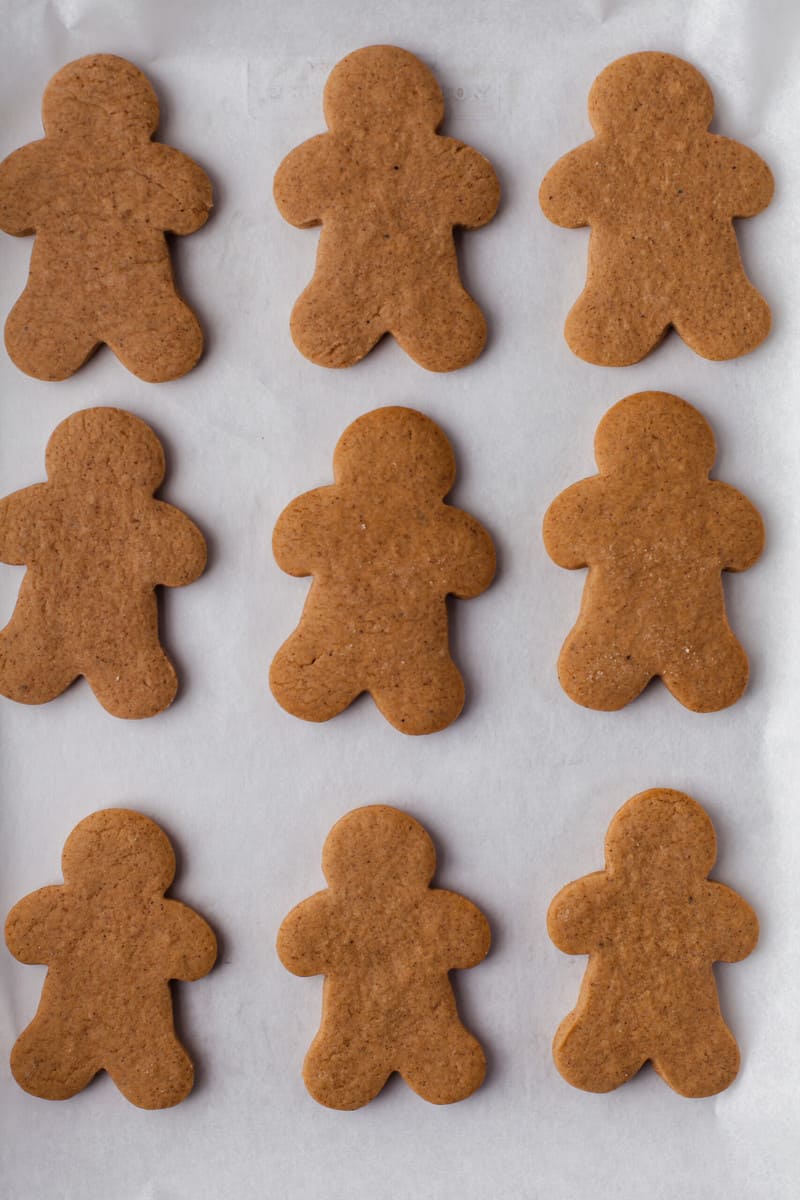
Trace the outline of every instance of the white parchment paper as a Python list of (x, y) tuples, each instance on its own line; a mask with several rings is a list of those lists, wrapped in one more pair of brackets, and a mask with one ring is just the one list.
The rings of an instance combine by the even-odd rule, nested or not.
[[(555, 0), (551, 2), (251, 0), (0, 0), (0, 155), (41, 136), (39, 103), (46, 80), (66, 61), (96, 51), (129, 57), (150, 76), (162, 102), (161, 139), (195, 157), (214, 179), (216, 209), (206, 229), (173, 245), (178, 280), (207, 329), (207, 354), (197, 369), (175, 384), (145, 385), (103, 350), (70, 381), (50, 385), (24, 377), (0, 351), (0, 494), (42, 479), (45, 442), (58, 421), (85, 405), (117, 404), (150, 421), (167, 448), (169, 472), (162, 496), (192, 515), (209, 537), (210, 568), (195, 586), (163, 595), (164, 637), (183, 682), (175, 707), (150, 721), (125, 723), (106, 715), (83, 682), (40, 709), (0, 701), (0, 913), (37, 886), (60, 881), (60, 848), (75, 822), (100, 806), (136, 806), (162, 823), (180, 854), (174, 894), (204, 913), (220, 934), (220, 964), (206, 980), (176, 987), (178, 1026), (198, 1065), (195, 1092), (175, 1110), (147, 1113), (129, 1106), (105, 1075), (68, 1103), (47, 1103), (22, 1093), (7, 1070), (8, 1050), (35, 1010), (45, 969), (20, 965), (0, 950), (0, 1194), (8, 1200), (411, 1200), (560, 1200), (697, 1197), (788, 1200), (798, 1187), (798, 737), (800, 530), (798, 523), (800, 240), (800, 11), (792, 0)], [(485, 596), (453, 606), (453, 643), (470, 695), (463, 717), (444, 733), (412, 740), (395, 733), (366, 698), (323, 727), (292, 719), (273, 702), (265, 681), (272, 655), (297, 622), (308, 583), (282, 575), (270, 557), (272, 524), (297, 493), (329, 481), (334, 443), (349, 421), (377, 405), (406, 402), (432, 415), (453, 439), (460, 470), (452, 500), (482, 519), (495, 536), (501, 569)], [(447, 95), (446, 131), (489, 155), (503, 182), (502, 208), (490, 227), (459, 237), (463, 275), (491, 322), (489, 347), (475, 365), (443, 377), (425, 373), (388, 338), (358, 367), (334, 373), (305, 362), (288, 337), (289, 309), (313, 270), (317, 233), (286, 226), (271, 202), (272, 175), (284, 153), (322, 128), (321, 91), (330, 67), (351, 49), (378, 41), (403, 45), (433, 65)], [(717, 96), (716, 130), (753, 146), (773, 167), (777, 194), (766, 214), (738, 225), (747, 270), (773, 306), (773, 335), (748, 358), (720, 364), (702, 361), (673, 335), (640, 365), (619, 370), (591, 367), (569, 353), (560, 329), (584, 278), (587, 231), (557, 230), (539, 213), (535, 191), (548, 166), (591, 134), (584, 104), (591, 81), (609, 61), (638, 49), (670, 50), (701, 67)], [(726, 581), (730, 619), (750, 654), (753, 681), (743, 701), (718, 715), (691, 715), (657, 685), (622, 712), (602, 715), (577, 708), (558, 688), (554, 660), (578, 609), (584, 574), (558, 570), (545, 555), (538, 530), (546, 504), (569, 483), (593, 472), (592, 433), (605, 411), (624, 395), (655, 387), (691, 400), (712, 422), (719, 445), (716, 475), (742, 489), (763, 511), (769, 548), (755, 569)], [(599, 866), (609, 818), (634, 792), (657, 784), (689, 790), (712, 814), (721, 846), (716, 876), (746, 895), (761, 917), (761, 944), (745, 963), (717, 968), (723, 1008), (743, 1050), (740, 1079), (718, 1098), (690, 1102), (672, 1093), (649, 1068), (611, 1096), (586, 1095), (564, 1084), (549, 1058), (552, 1033), (574, 1001), (586, 960), (560, 955), (545, 935), (546, 904), (563, 883)], [(292, 978), (273, 954), (275, 931), (288, 908), (323, 885), (318, 855), (329, 826), (349, 808), (376, 801), (405, 806), (430, 829), (440, 849), (439, 883), (464, 892), (490, 915), (495, 945), (484, 965), (455, 979), (462, 1014), (488, 1048), (487, 1084), (467, 1102), (436, 1109), (395, 1079), (375, 1102), (355, 1114), (325, 1111), (306, 1095), (299, 1068), (320, 1016), (322, 980)], [(0, 312), (5, 316), (25, 283), (31, 239), (0, 238)], [(11, 615), (22, 569), (0, 566), (0, 621)]]

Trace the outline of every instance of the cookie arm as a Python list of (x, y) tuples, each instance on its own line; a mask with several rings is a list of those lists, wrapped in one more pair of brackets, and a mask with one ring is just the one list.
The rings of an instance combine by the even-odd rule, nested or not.
[(5, 940), (10, 953), (21, 962), (28, 964), (47, 964), (57, 949), (64, 946), (67, 931), (66, 945), (69, 941), (68, 931), (64, 929), (66, 910), (63, 886), (50, 886), (38, 890), (25, 897), (14, 906), (7, 917), (5, 928)]
[(0, 562), (12, 565), (26, 565), (32, 552), (32, 543), (38, 507), (38, 501), (45, 484), (38, 484), (18, 491), (0, 500)]
[(331, 547), (326, 545), (328, 518), (335, 506), (335, 485), (307, 492), (296, 498), (281, 513), (273, 530), (272, 547), (275, 560), (282, 571), (297, 578), (313, 574), (322, 561), (330, 555)]
[(431, 890), (428, 900), (428, 910), (431, 920), (430, 927), (423, 931), (429, 946), (446, 970), (469, 968), (481, 962), (488, 952), (491, 944), (491, 933), (487, 918), (472, 902), (459, 894), (439, 889)]
[(762, 553), (765, 538), (763, 521), (757, 509), (742, 493), (729, 485), (714, 480), (710, 485), (711, 491), (712, 511), (720, 522), (720, 558), (723, 569), (734, 571), (746, 570), (755, 563)]
[(707, 931), (713, 961), (736, 962), (743, 960), (751, 953), (757, 944), (759, 932), (758, 920), (752, 908), (740, 895), (725, 885), (714, 882), (707, 882), (704, 887), (703, 906), (703, 926)]
[(146, 535), (150, 549), (150, 561), (155, 583), (172, 587), (184, 586), (196, 580), (202, 573), (206, 564), (207, 552), (205, 540), (199, 529), (183, 512), (171, 505), (161, 501), (154, 501)]
[(332, 965), (331, 942), (331, 905), (329, 892), (325, 890), (315, 894), (299, 904), (290, 912), (281, 924), (276, 943), (277, 954), (285, 968), (295, 975), (306, 976), (327, 973)]
[(439, 137), (437, 141), (437, 189), (446, 189), (452, 196), (451, 220), (454, 225), (469, 229), (477, 228), (489, 222), (496, 213), (500, 197), (500, 187), (498, 178), (490, 162), (476, 150), (453, 138)]
[(212, 189), (210, 180), (201, 167), (181, 152), (161, 143), (149, 143), (146, 147), (132, 155), (128, 161), (134, 171), (143, 177), (147, 185), (144, 206), (153, 225), (161, 230), (183, 235), (194, 232), (203, 226), (207, 220), (212, 206)]
[(494, 578), (496, 567), (496, 556), (493, 542), (488, 532), (476, 519), (461, 510), (445, 506), (442, 513), (443, 526), (441, 544), (437, 551), (447, 562), (447, 592), (460, 598), (475, 598), (487, 589)]
[(551, 902), (547, 916), (547, 927), (550, 938), (559, 949), (568, 954), (588, 954), (596, 949), (600, 935), (602, 910), (607, 890), (607, 876), (603, 871), (587, 875), (565, 886)]
[(215, 935), (209, 925), (198, 913), (179, 901), (165, 899), (163, 911), (159, 913), (160, 933), (168, 939), (167, 978), (193, 982), (203, 977), (213, 968), (217, 955), (217, 944)]
[(731, 139), (715, 137), (716, 159), (719, 171), (719, 195), (731, 209), (731, 217), (751, 217), (763, 211), (771, 201), (774, 191), (774, 179), (768, 166), (753, 150)]
[(557, 496), (547, 510), (543, 521), (542, 534), (545, 547), (552, 560), (558, 565), (567, 569), (575, 569), (588, 566), (591, 548), (589, 529), (596, 519), (596, 477), (575, 483)]
[(48, 177), (45, 145), (43, 140), (31, 143), (15, 151), (0, 164), (0, 230), (15, 236), (28, 236), (35, 232), (39, 211), (48, 194), (48, 185), (53, 186)]
[(544, 215), (552, 222), (563, 227), (573, 228), (589, 225), (596, 201), (597, 183), (603, 168), (602, 153), (596, 140), (586, 143), (565, 155), (552, 167), (543, 180), (539, 190), (539, 202)]
[(273, 192), (276, 205), (285, 220), (296, 227), (306, 228), (319, 224), (330, 200), (331, 134), (322, 134), (308, 140), (292, 151), (283, 159), (274, 177)]

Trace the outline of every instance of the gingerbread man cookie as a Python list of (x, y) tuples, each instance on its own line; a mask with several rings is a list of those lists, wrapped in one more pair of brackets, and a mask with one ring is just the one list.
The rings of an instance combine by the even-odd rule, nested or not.
[(770, 203), (774, 183), (768, 167), (752, 150), (730, 139), (707, 133), (713, 112), (713, 95), (703, 76), (687, 63), (668, 54), (649, 52), (629, 55), (612, 63), (596, 79), (589, 95), (589, 115), (596, 137), (565, 156), (546, 175), (538, 194), (542, 210), (552, 222), (567, 227), (592, 226), (586, 287), (566, 319), (565, 338), (574, 353), (588, 362), (617, 367), (639, 361), (662, 340), (671, 325), (696, 353), (716, 361), (747, 354), (762, 342), (770, 330), (770, 308), (744, 274), (733, 219), (757, 215)]
[(726, 886), (706, 879), (717, 857), (713, 825), (703, 808), (687, 795), (667, 789), (653, 789), (633, 797), (617, 812), (606, 834), (606, 868), (563, 887), (550, 906), (547, 923), (551, 940), (565, 953), (590, 955), (576, 1008), (561, 1022), (552, 1048), (559, 1073), (573, 1086), (594, 1092), (608, 1092), (633, 1077), (647, 1060), (670, 1087), (686, 1097), (710, 1096), (728, 1087), (739, 1070), (739, 1049), (722, 1017), (712, 963), (741, 961), (754, 949), (758, 936), (757, 918), (744, 899)]
[(454, 483), (455, 463), (449, 441), (432, 420), (409, 408), (383, 407), (360, 418), (346, 429), (334, 451), (334, 484), (301, 495), (282, 512), (272, 537), (276, 563), (291, 576), (315, 576), (297, 629), (280, 649), (271, 666), (270, 684), (277, 701), (291, 714), (319, 723), (343, 711), (361, 692), (368, 691), (386, 719), (405, 734), (424, 734), (442, 729), (458, 717), (464, 702), (464, 682), (449, 653), (446, 596), (476, 597), (488, 587), (494, 577), (495, 555), (490, 536), (473, 517), (442, 502)]
[(374, 1098), (396, 1070), (416, 1093), (432, 1103), (445, 1104), (464, 1099), (479, 1087), (485, 1075), (485, 1058), (479, 1043), (460, 1022), (448, 971), (475, 966), (488, 954), (491, 932), (483, 914), (461, 895), (429, 887), (436, 865), (435, 848), (424, 828), (408, 815), (388, 806), (369, 806), (352, 811), (335, 824), (325, 843), (322, 863), (329, 887), (296, 906), (281, 925), (276, 948), (283, 965), (296, 976), (325, 975), (322, 1023), (305, 1059), (303, 1073), (307, 1089), (318, 1102), (335, 1109), (353, 1110)]
[(310, 139), (285, 157), (275, 177), (274, 196), (283, 218), (299, 228), (322, 225), (314, 277), (294, 306), (290, 329), (297, 348), (317, 365), (346, 368), (363, 358), (385, 333), (391, 333), (415, 362), (432, 371), (451, 371), (475, 360), (486, 342), (484, 316), (461, 283), (452, 228), (474, 229), (491, 221), (499, 201), (499, 184), (490, 163), (468, 145), (435, 133), (445, 116), (442, 92), (432, 73), (410, 53), (393, 46), (370, 46), (350, 54), (333, 69), (324, 91), (324, 112), (330, 132)]
[(178, 150), (151, 141), (159, 120), (159, 103), (147, 78), (131, 63), (112, 55), (92, 55), (68, 64), (53, 77), (44, 93), (42, 114), (46, 137), (14, 152), (0, 166), (0, 229), (17, 236), (36, 234), (27, 286), (8, 317), (4, 333), (9, 354), (19, 368), (40, 380), (62, 380), (75, 373), (102, 343), (108, 344), (125, 366), (142, 379), (154, 383), (182, 377), (202, 355), (203, 336), (194, 314), (176, 291), (165, 233), (190, 234), (206, 222), (212, 203), (210, 182), (203, 170)]
[(65, 843), (62, 859), (64, 885), (42, 888), (21, 900), (8, 916), (4, 935), (10, 952), (22, 962), (49, 966), (36, 1016), (15, 1043), (10, 1060), (16, 1083), (33, 1095), (52, 1100), (65, 1100), (83, 1089), (104, 1068), (130, 1102), (144, 1109), (168, 1108), (184, 1099), (193, 1086), (194, 1066), (175, 1033), (169, 980), (197, 981), (210, 971), (216, 959), (216, 940), (210, 927), (197, 913), (180, 902), (164, 898), (176, 872), (172, 845), (158, 825), (137, 812), (110, 808), (93, 814), (78, 824)]
[(727, 622), (721, 571), (744, 571), (758, 559), (764, 544), (763, 524), (756, 509), (737, 489), (707, 477), (716, 456), (713, 434), (705, 419), (683, 399), (664, 393), (648, 392), (626, 397), (608, 412), (595, 433), (595, 455), (601, 474), (572, 485), (553, 502), (545, 515), (543, 533), (546, 549), (557, 565), (571, 569), (590, 567), (578, 619), (562, 648), (558, 666), (560, 683), (571, 699), (587, 707), (606, 711), (619, 709), (637, 696), (654, 676), (660, 676), (675, 698), (695, 712), (713, 712), (735, 703), (748, 681), (748, 660)]
[(12, 618), (0, 634), (0, 695), (28, 704), (40, 704), (59, 696), (80, 674), (86, 677), (102, 706), (115, 716), (131, 718), (149, 717), (169, 706), (177, 690), (177, 676), (159, 641), (156, 584), (177, 587), (191, 583), (202, 573), (206, 559), (205, 541), (197, 528), (181, 511), (152, 497), (165, 475), (164, 451), (151, 428), (131, 414), (114, 408), (93, 408), (71, 415), (56, 428), (45, 451), (48, 482), (31, 486), (0, 500), (0, 562), (28, 566)]

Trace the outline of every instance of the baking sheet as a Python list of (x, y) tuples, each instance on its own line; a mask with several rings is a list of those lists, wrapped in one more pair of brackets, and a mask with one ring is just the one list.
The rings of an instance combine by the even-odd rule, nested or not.
[[(396, 0), (391, 4), (174, 0), (0, 0), (0, 153), (39, 137), (42, 87), (64, 62), (98, 50), (126, 55), (149, 75), (162, 101), (161, 139), (196, 158), (214, 179), (216, 210), (205, 230), (173, 244), (178, 281), (207, 329), (208, 354), (184, 380), (153, 387), (134, 378), (104, 349), (70, 381), (50, 385), (27, 378), (0, 352), (0, 493), (43, 479), (44, 444), (56, 423), (81, 406), (119, 404), (151, 423), (165, 444), (170, 468), (162, 496), (191, 514), (208, 536), (211, 562), (201, 582), (163, 596), (164, 639), (181, 675), (181, 696), (165, 715), (131, 724), (108, 717), (82, 681), (53, 703), (32, 709), (0, 699), (0, 911), (37, 886), (58, 881), (61, 844), (78, 819), (104, 805), (136, 806), (162, 823), (179, 851), (175, 895), (203, 912), (220, 934), (220, 964), (207, 979), (175, 988), (179, 1030), (197, 1061), (197, 1087), (177, 1109), (147, 1113), (129, 1106), (105, 1075), (68, 1103), (46, 1103), (20, 1091), (5, 1064), (13, 1040), (34, 1013), (44, 973), (0, 952), (0, 1192), (10, 1200), (403, 1199), (748, 1197), (778, 1200), (795, 1195), (798, 1173), (798, 895), (797, 731), (800, 419), (798, 415), (800, 12), (792, 0), (504, 3)], [(375, 406), (416, 405), (440, 423), (455, 445), (460, 475), (451, 499), (487, 524), (498, 543), (499, 578), (482, 598), (452, 605), (454, 653), (468, 683), (468, 708), (452, 728), (427, 738), (405, 739), (384, 722), (367, 697), (323, 727), (292, 720), (271, 698), (265, 681), (272, 655), (297, 622), (308, 582), (283, 576), (270, 557), (271, 528), (282, 507), (299, 492), (330, 481), (332, 447), (347, 423)], [(313, 270), (317, 233), (286, 226), (271, 202), (271, 178), (283, 154), (322, 128), (321, 91), (330, 67), (350, 50), (376, 41), (403, 45), (433, 66), (447, 95), (446, 131), (489, 155), (503, 183), (502, 208), (491, 226), (458, 238), (464, 279), (490, 320), (490, 343), (478, 363), (446, 376), (426, 374), (388, 338), (356, 369), (330, 373), (303, 360), (288, 336), (289, 309)], [(771, 164), (777, 192), (767, 213), (738, 226), (746, 267), (773, 307), (774, 333), (748, 358), (720, 364), (699, 359), (673, 335), (642, 364), (620, 370), (591, 367), (569, 353), (560, 328), (584, 278), (587, 231), (557, 230), (537, 210), (537, 183), (558, 156), (592, 135), (584, 109), (591, 80), (612, 59), (641, 48), (671, 51), (699, 65), (716, 92), (716, 130), (747, 143)], [(765, 515), (769, 546), (757, 568), (726, 580), (729, 615), (751, 658), (752, 684), (740, 704), (714, 716), (689, 714), (657, 684), (620, 714), (590, 713), (572, 704), (556, 684), (555, 656), (578, 607), (584, 574), (559, 570), (546, 557), (538, 532), (544, 508), (563, 487), (595, 470), (590, 446), (597, 421), (623, 395), (652, 388), (676, 392), (711, 419), (719, 446), (716, 475), (745, 491)], [(673, 1094), (649, 1068), (611, 1096), (586, 1095), (565, 1085), (550, 1061), (551, 1034), (574, 1001), (586, 960), (560, 955), (545, 935), (546, 905), (563, 883), (602, 865), (602, 841), (610, 816), (633, 793), (653, 785), (689, 790), (712, 814), (721, 846), (716, 876), (750, 899), (762, 920), (760, 946), (745, 963), (717, 968), (724, 1011), (743, 1051), (740, 1079), (720, 1097), (692, 1102)], [(328, 827), (349, 808), (375, 801), (404, 806), (430, 829), (440, 850), (439, 884), (468, 894), (491, 918), (495, 945), (484, 965), (454, 977), (461, 1010), (490, 1055), (488, 1081), (469, 1101), (441, 1109), (426, 1104), (396, 1079), (363, 1111), (325, 1111), (305, 1094), (299, 1068), (319, 1017), (322, 981), (289, 976), (272, 950), (278, 923), (293, 904), (324, 885), (318, 859)], [(25, 282), (31, 239), (0, 239), (0, 312), (7, 313)], [(23, 570), (0, 567), (0, 621), (10, 616)]]

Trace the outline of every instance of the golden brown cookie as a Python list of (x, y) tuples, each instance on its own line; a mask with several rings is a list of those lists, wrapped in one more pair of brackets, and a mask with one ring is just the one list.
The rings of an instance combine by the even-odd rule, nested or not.
[(410, 356), (429, 371), (449, 371), (466, 365), (479, 356), (487, 338), (484, 317), (460, 280), (452, 228), (475, 229), (492, 219), (499, 201), (499, 184), (489, 161), (465, 144), (435, 133), (444, 118), (444, 99), (432, 72), (410, 53), (393, 46), (370, 46), (348, 55), (334, 68), (325, 87), (324, 110), (329, 132), (308, 140), (285, 157), (275, 177), (274, 196), (283, 218), (299, 228), (322, 225), (314, 277), (294, 306), (290, 329), (297, 348), (315, 363), (329, 367), (349, 367), (365, 356), (385, 333), (391, 333)]
[(565, 338), (575, 354), (589, 362), (613, 367), (638, 362), (662, 340), (671, 325), (694, 351), (711, 360), (724, 360), (748, 353), (761, 343), (770, 330), (770, 313), (766, 302), (745, 276), (732, 219), (756, 215), (768, 205), (773, 193), (773, 176), (757, 154), (737, 142), (707, 132), (713, 113), (713, 94), (701, 74), (683, 60), (661, 52), (631, 54), (612, 63), (596, 79), (589, 95), (589, 115), (596, 137), (560, 159), (543, 180), (538, 197), (543, 211), (551, 221), (566, 227), (591, 226), (586, 287), (566, 319)]
[(141, 420), (122, 410), (98, 407), (75, 413), (56, 427), (45, 452), (48, 482), (28, 487), (0, 500), (0, 562), (28, 566), (12, 618), (0, 634), (0, 694), (24, 703), (39, 704), (57, 697), (81, 674), (86, 677), (101, 705), (116, 717), (135, 718), (151, 716), (170, 705), (177, 690), (177, 676), (159, 641), (156, 585), (183, 586), (195, 580), (204, 570), (207, 549), (200, 531), (181, 511), (152, 497), (163, 480), (165, 466), (162, 446), (151, 429)]
[(386, 406), (361, 417), (346, 429), (334, 451), (334, 484), (298, 496), (281, 514), (273, 534), (273, 551), (280, 569), (294, 576), (315, 576), (298, 627), (274, 657), (269, 682), (276, 700), (293, 715), (319, 723), (339, 713), (364, 691), (369, 692), (385, 718), (404, 734), (427, 734), (442, 729), (458, 717), (464, 703), (464, 683), (448, 649), (447, 594), (469, 599), (483, 593), (494, 577), (495, 555), (490, 536), (473, 517), (442, 502), (454, 484), (455, 462), (448, 439), (429, 417), (410, 409)]
[(590, 955), (576, 1008), (562, 1022), (553, 1041), (554, 1064), (571, 1085), (593, 1092), (609, 1092), (631, 1078), (648, 1059), (670, 1088), (689, 1098), (713, 1095), (729, 1086), (739, 1070), (739, 1049), (721, 1014), (712, 963), (740, 961), (752, 952), (758, 939), (758, 922), (748, 903), (728, 887), (706, 879), (716, 859), (716, 838), (709, 816), (690, 796), (667, 789), (652, 789), (633, 797), (617, 812), (608, 829), (605, 846), (605, 869), (583, 877), (562, 889), (551, 903), (546, 922), (551, 939), (565, 953)]
[(352, 1110), (373, 1100), (395, 1070), (420, 1097), (440, 1105), (464, 1099), (479, 1087), (485, 1075), (485, 1058), (479, 1043), (460, 1022), (448, 971), (475, 966), (488, 954), (491, 930), (483, 914), (465, 897), (429, 886), (436, 867), (435, 848), (426, 831), (412, 817), (391, 807), (376, 805), (353, 810), (335, 824), (324, 844), (322, 864), (329, 887), (297, 905), (285, 919), (278, 934), (277, 952), (286, 969), (299, 976), (325, 974), (322, 1023), (305, 1059), (303, 1073), (307, 1089), (318, 1102), (332, 1108)]
[(715, 457), (715, 442), (709, 425), (691, 405), (668, 393), (646, 392), (627, 397), (610, 410), (597, 428), (594, 453), (601, 473), (572, 486), (555, 499), (544, 517), (543, 535), (547, 551), (558, 565), (571, 569), (589, 566), (579, 617), (562, 648), (557, 669), (561, 685), (574, 701), (592, 709), (617, 710), (636, 697), (654, 676), (660, 676), (677, 700), (695, 712), (712, 712), (735, 703), (748, 681), (748, 658), (728, 625), (720, 572), (745, 570), (757, 560), (765, 543), (762, 519), (747, 498), (729, 485), (707, 479)]
[(198, 914), (180, 902), (163, 897), (175, 875), (175, 858), (168, 838), (154, 822), (133, 810), (109, 809), (94, 813), (76, 825), (65, 844), (62, 859), (64, 885), (44, 887), (22, 899), (8, 915), (4, 936), (10, 952), (22, 962), (49, 966), (36, 1016), (16, 1041), (10, 1058), (15, 1081), (27, 1092), (46, 1099), (65, 1100), (81, 1090), (104, 1068), (127, 1099), (140, 1108), (155, 1109), (177, 1105), (192, 1090), (194, 1072), (192, 1061), (175, 1035), (169, 979), (194, 981), (209, 973), (217, 957), (214, 932)]
[(193, 312), (177, 293), (164, 231), (188, 235), (206, 223), (212, 203), (210, 182), (202, 169), (179, 151), (151, 140), (159, 121), (159, 103), (147, 78), (134, 65), (114, 55), (92, 55), (68, 64), (56, 74), (45, 89), (42, 112), (46, 137), (15, 151), (0, 166), (0, 229), (16, 236), (36, 235), (26, 288), (9, 315), (5, 329), (6, 347), (15, 364), (28, 374), (44, 380), (62, 380), (75, 373), (102, 343), (108, 344), (124, 365), (143, 380), (154, 383), (182, 377), (202, 355), (203, 336)]

